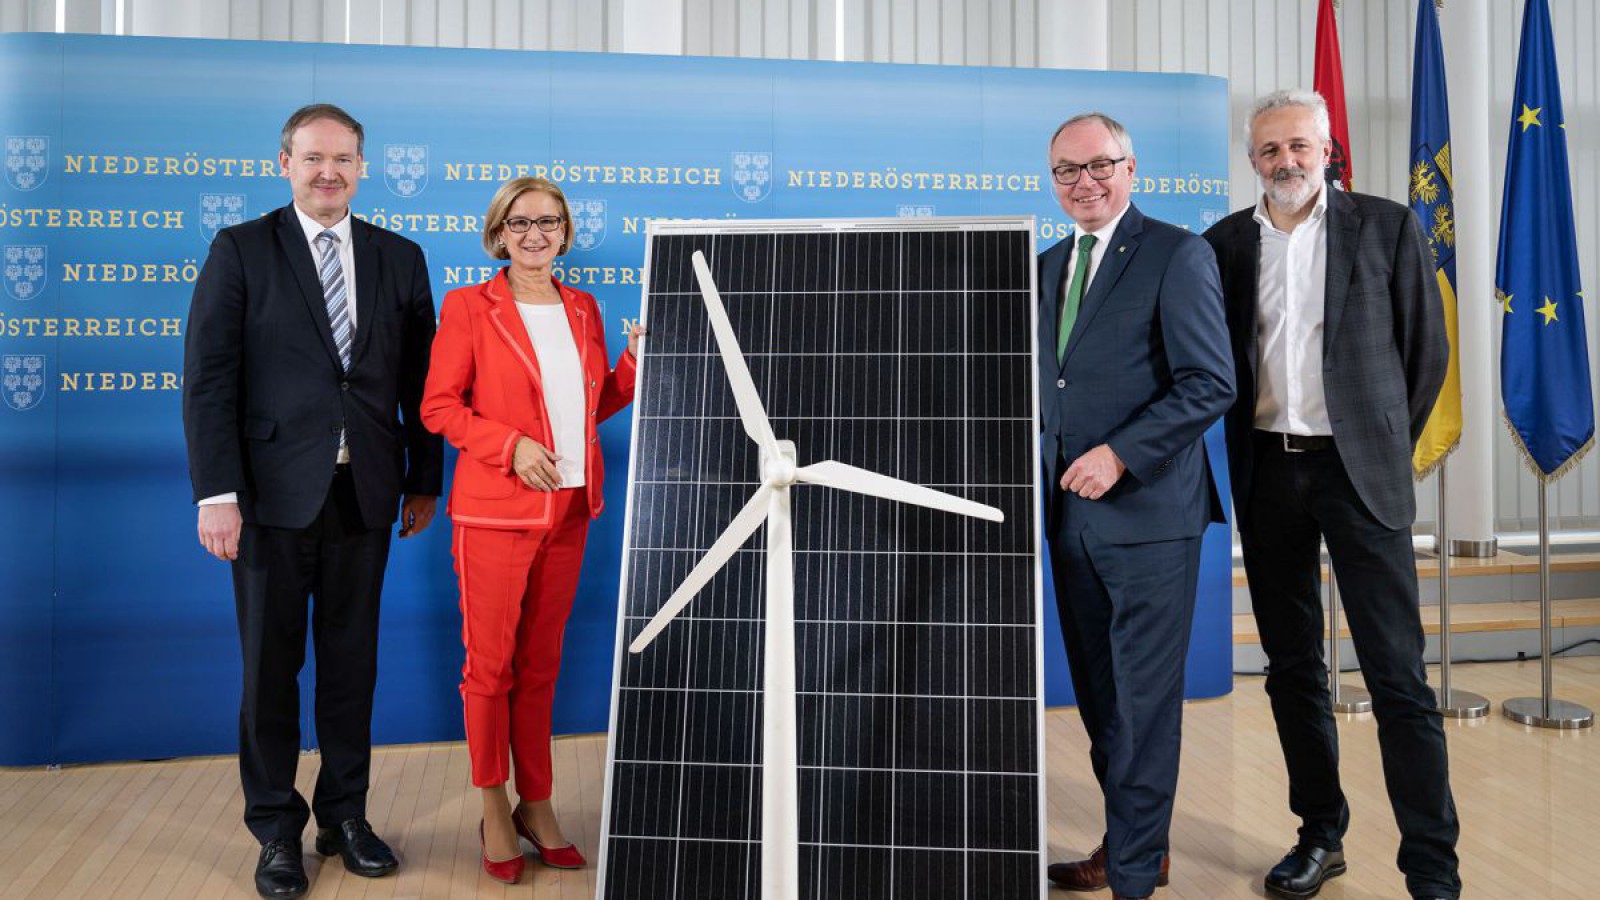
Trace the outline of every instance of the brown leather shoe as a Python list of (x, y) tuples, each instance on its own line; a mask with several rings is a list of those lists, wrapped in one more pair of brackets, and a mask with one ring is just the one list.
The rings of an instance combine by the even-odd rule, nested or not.
[[(1049, 880), (1059, 887), (1067, 890), (1084, 892), (1102, 890), (1108, 886), (1105, 849), (1102, 845), (1095, 848), (1087, 859), (1068, 863), (1055, 863), (1048, 866), (1047, 873)], [(1166, 886), (1169, 882), (1170, 858), (1170, 854), (1163, 856), (1157, 880), (1157, 886)]]

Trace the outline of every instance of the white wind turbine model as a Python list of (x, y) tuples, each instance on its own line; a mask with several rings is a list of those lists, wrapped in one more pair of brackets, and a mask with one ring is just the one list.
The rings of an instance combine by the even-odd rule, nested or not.
[(799, 896), (799, 852), (794, 589), (789, 488), (798, 481), (998, 522), (1005, 520), (1001, 510), (830, 459), (798, 468), (795, 443), (776, 439), (703, 254), (697, 250), (691, 259), (744, 430), (760, 448), (761, 485), (668, 600), (629, 646), (630, 653), (640, 653), (656, 638), (764, 522), (768, 524), (764, 679), (762, 829), (763, 858), (761, 896), (765, 900), (785, 900)]

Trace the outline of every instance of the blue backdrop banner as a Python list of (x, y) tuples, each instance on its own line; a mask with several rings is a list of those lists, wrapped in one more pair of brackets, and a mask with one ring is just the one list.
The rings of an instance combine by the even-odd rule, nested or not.
[[(1062, 118), (1095, 107), (1124, 121), (1135, 138), (1139, 164), (1135, 201), (1148, 214), (1200, 230), (1227, 212), (1228, 106), (1224, 81), (1198, 76), (11, 34), (0, 39), (0, 130), (6, 155), (0, 192), (0, 345), (4, 382), (0, 436), (0, 766), (233, 752), (236, 747), (239, 654), (228, 570), (198, 547), (179, 414), (182, 344), (192, 284), (216, 230), (285, 205), (290, 195), (276, 165), (278, 133), (289, 111), (312, 101), (339, 103), (364, 123), (366, 171), (353, 204), (357, 215), (418, 241), (427, 251), (436, 299), (495, 271), (478, 244), (481, 216), (497, 184), (510, 177), (538, 174), (559, 183), (571, 198), (579, 236), (556, 275), (596, 295), (622, 350), (621, 321), (638, 313), (645, 222), (653, 218), (856, 217), (999, 214), (1037, 215), (1041, 249), (1070, 233), (1047, 181), (1046, 141)], [(384, 743), (459, 739), (459, 624), (446, 521), (422, 536), (395, 544), (385, 589), (374, 739)], [(608, 480), (610, 514), (595, 523), (567, 642), (555, 713), (557, 732), (602, 732), (608, 715), (624, 479)], [(1226, 528), (1208, 534), (1188, 674), (1189, 696), (1216, 696), (1231, 688), (1230, 565)], [(1072, 702), (1051, 598), (1046, 595), (1047, 700)], [(626, 472), (628, 416), (601, 429), (610, 471)], [(1212, 460), (1225, 458), (1213, 432)]]

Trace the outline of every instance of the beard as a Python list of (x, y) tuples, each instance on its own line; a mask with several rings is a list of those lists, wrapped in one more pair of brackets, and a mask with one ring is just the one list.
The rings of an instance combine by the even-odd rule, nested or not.
[(1298, 167), (1282, 167), (1274, 170), (1270, 179), (1263, 176), (1261, 180), (1266, 194), (1272, 204), (1289, 210), (1298, 210), (1313, 198), (1321, 185), (1321, 171), (1314, 174)]

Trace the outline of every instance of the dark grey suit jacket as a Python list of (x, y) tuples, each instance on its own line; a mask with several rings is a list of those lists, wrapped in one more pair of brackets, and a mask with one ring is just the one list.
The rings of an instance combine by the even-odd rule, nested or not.
[[(1408, 528), (1415, 520), (1415, 497), (1411, 464), (1412, 451), (1444, 382), (1449, 351), (1441, 300), (1418, 223), (1408, 208), (1381, 197), (1330, 190), (1327, 214), (1327, 261), (1322, 355), (1325, 400), (1338, 453), (1357, 492), (1371, 514), (1389, 528)], [(1248, 529), (1257, 383), (1258, 343), (1257, 303), (1260, 230), (1252, 206), (1229, 216), (1204, 233), (1216, 253), (1222, 277), (1228, 324), (1239, 385), (1238, 400), (1225, 419), (1232, 487), (1240, 530)]]
[[(1047, 467), (1046, 508), (1052, 528), (1086, 526), (1109, 544), (1129, 544), (1198, 537), (1210, 522), (1226, 521), (1203, 441), (1203, 433), (1230, 407), (1235, 393), (1216, 267), (1210, 249), (1197, 235), (1145, 216), (1131, 204), (1114, 234), (1084, 298), (1062, 362), (1055, 358), (1061, 289), (1074, 243), (1064, 239), (1039, 257), (1039, 356), (1043, 456)], [(1063, 493), (1057, 481), (1064, 466), (1101, 443), (1108, 444), (1128, 468), (1121, 480), (1098, 501)]]
[(269, 527), (304, 528), (317, 516), (330, 489), (341, 430), (346, 434), (353, 480), (364, 523), (370, 528), (384, 527), (397, 519), (400, 495), (438, 495), (442, 489), (442, 440), (423, 429), (418, 410), (436, 324), (424, 254), (414, 242), (355, 218), (351, 224), (357, 311), (350, 372), (342, 370), (315, 264), (292, 205), (275, 212), (218, 232), (195, 286), (186, 334), (183, 414), (195, 500), (237, 491), (244, 521)]

